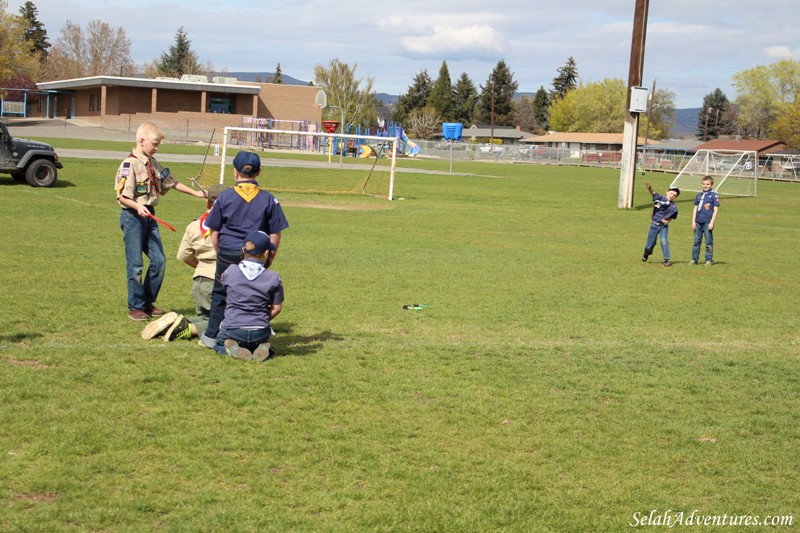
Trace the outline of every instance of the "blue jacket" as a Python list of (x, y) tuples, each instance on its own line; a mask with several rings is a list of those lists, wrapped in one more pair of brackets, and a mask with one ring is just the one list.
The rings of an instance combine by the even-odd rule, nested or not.
[(671, 202), (664, 196), (656, 192), (653, 196), (654, 206), (651, 219), (654, 224), (662, 225), (664, 219), (668, 219), (672, 220), (677, 218), (678, 214), (678, 209), (675, 202)]

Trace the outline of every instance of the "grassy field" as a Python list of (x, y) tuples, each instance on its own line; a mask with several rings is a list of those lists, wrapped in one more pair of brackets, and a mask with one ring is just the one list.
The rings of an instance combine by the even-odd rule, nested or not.
[[(690, 191), (679, 198), (680, 215), (670, 232), (674, 268), (661, 268), (659, 247), (649, 263), (639, 261), (649, 224), (650, 199), (639, 176), (634, 210), (616, 209), (619, 173), (611, 170), (463, 163), (453, 170), (475, 175), (399, 174), (394, 203), (366, 197), (281, 194), (289, 223), (275, 267), (285, 283), (287, 301), (275, 325), (277, 357), (259, 365), (224, 358), (189, 342), (142, 341), (141, 325), (128, 320), (119, 210), (113, 199), (114, 161), (66, 159), (56, 188), (34, 189), (0, 176), (0, 206), (5, 236), (0, 257), (0, 530), (19, 531), (621, 531), (651, 511), (706, 515), (795, 515), (800, 501), (800, 364), (797, 184), (760, 183), (758, 198), (722, 198), (713, 267), (691, 266)], [(162, 233), (169, 261), (159, 306), (191, 315), (191, 269), (174, 258), (182, 228), (204, 208), (197, 200), (174, 192), (164, 197), (157, 214), (181, 229)], [(170, 164), (175, 176), (197, 174), (196, 164)], [(648, 175), (658, 192), (666, 190), (670, 176)], [(409, 162), (446, 171), (448, 162)], [(402, 309), (413, 302), (428, 305), (420, 311)], [(271, 170), (267, 166), (262, 184), (269, 188)]]

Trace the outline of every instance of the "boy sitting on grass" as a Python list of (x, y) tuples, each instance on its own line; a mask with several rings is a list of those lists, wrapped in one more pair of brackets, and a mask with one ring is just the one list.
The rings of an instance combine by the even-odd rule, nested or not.
[(223, 272), (220, 282), (226, 289), (226, 309), (217, 339), (215, 350), (221, 354), (245, 360), (263, 361), (272, 355), (269, 340), (272, 332), (271, 321), (281, 312), (284, 295), (282, 283), (278, 275), (265, 267), (269, 253), (276, 249), (268, 234), (262, 231), (249, 231), (244, 238), (243, 259), (239, 264), (232, 264)]

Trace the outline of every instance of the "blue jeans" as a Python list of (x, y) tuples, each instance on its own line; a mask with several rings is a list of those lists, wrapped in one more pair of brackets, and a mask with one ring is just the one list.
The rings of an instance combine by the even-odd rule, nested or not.
[[(128, 310), (145, 310), (156, 301), (165, 276), (166, 260), (160, 235), (156, 221), (148, 217), (144, 219), (131, 209), (122, 209), (120, 217), (120, 226), (122, 230), (125, 250), (126, 263)], [(143, 279), (142, 274), (144, 266), (143, 253), (149, 258), (149, 265)], [(150, 212), (155, 214), (154, 208), (149, 207)]]
[(665, 262), (670, 259), (670, 252), (668, 238), (668, 225), (663, 225), (655, 223), (651, 223), (645, 247), (645, 252), (648, 256), (652, 254), (658, 237), (660, 237), (660, 243)]
[(217, 338), (217, 342), (214, 348), (219, 354), (227, 355), (224, 344), (225, 340), (230, 339), (236, 340), (240, 347), (246, 348), (252, 352), (262, 343), (269, 342), (271, 334), (271, 328), (265, 328), (254, 329), (234, 328), (228, 329), (221, 325)]
[(695, 261), (699, 261), (700, 248), (702, 239), (705, 238), (706, 247), (705, 248), (705, 261), (713, 261), (713, 232), (708, 228), (709, 222), (696, 222), (696, 227), (694, 233), (694, 240), (692, 252), (692, 259)]
[(219, 332), (220, 325), (223, 319), (226, 305), (226, 289), (220, 282), (221, 276), (230, 265), (240, 263), (242, 259), (242, 254), (241, 250), (230, 250), (220, 249), (217, 254), (215, 279), (212, 291), (211, 306), (209, 316), (208, 327), (202, 335), (201, 340), (206, 347), (214, 348)]

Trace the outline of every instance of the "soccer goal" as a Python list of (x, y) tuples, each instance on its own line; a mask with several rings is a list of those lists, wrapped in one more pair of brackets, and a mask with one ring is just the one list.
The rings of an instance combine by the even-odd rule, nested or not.
[(246, 150), (255, 152), (263, 159), (260, 183), (269, 191), (321, 194), (363, 194), (392, 200), (393, 196), (398, 139), (391, 137), (329, 133), (318, 131), (299, 131), (236, 127), (226, 127), (214, 132), (208, 144), (200, 174), (196, 179), (199, 185), (206, 187), (214, 183), (233, 183), (233, 172), (230, 166), (231, 158), (237, 151)]
[(714, 190), (719, 194), (739, 196), (756, 196), (757, 190), (758, 162), (756, 151), (710, 150), (702, 149), (697, 151), (676, 177), (670, 186), (689, 191), (702, 191), (702, 177), (711, 176), (714, 180)]

